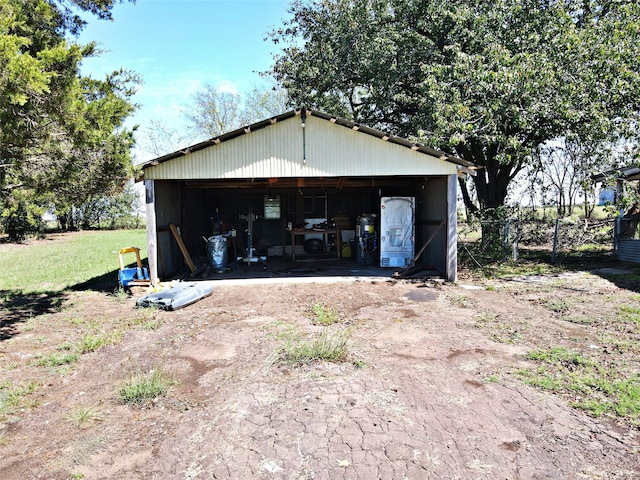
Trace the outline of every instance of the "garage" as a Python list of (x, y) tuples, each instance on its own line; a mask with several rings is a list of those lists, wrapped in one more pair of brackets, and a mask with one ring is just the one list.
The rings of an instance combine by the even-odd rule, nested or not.
[(147, 249), (152, 283), (171, 277), (184, 270), (198, 268), (193, 259), (206, 259), (206, 276), (215, 279), (240, 266), (250, 267), (255, 271), (266, 270), (276, 262), (294, 264), (310, 260), (359, 265), (367, 265), (398, 270), (415, 265), (429, 266), (448, 281), (455, 281), (457, 264), (456, 217), (457, 175), (473, 173), (474, 165), (464, 160), (383, 132), (314, 110), (297, 109), (219, 136), (144, 163), (140, 178), (145, 184), (147, 227)]

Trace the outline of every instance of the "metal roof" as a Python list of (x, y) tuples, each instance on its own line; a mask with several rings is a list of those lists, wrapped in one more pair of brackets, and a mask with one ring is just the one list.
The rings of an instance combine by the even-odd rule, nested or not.
[(287, 112), (280, 115), (245, 126), (179, 150), (156, 158), (141, 164), (142, 170), (189, 154), (242, 136), (268, 127), (296, 116), (313, 116), (361, 133), (372, 136), (390, 143), (402, 146), (417, 152), (425, 154), (456, 165), (461, 169), (471, 173), (478, 168), (474, 163), (411, 141), (338, 117), (317, 111), (303, 108)]
[(617, 169), (611, 170), (593, 175), (592, 178), (595, 182), (602, 182), (610, 178), (614, 178), (623, 180), (630, 181), (640, 180), (640, 167), (634, 166), (629, 166)]

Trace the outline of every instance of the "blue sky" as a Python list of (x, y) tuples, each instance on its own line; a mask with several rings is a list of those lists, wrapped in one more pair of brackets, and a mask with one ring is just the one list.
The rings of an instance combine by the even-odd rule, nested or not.
[[(276, 47), (272, 42), (263, 40), (271, 29), (282, 25), (288, 17), (289, 0), (138, 0), (135, 4), (128, 3), (116, 5), (113, 11), (114, 22), (100, 20), (87, 15), (88, 25), (77, 40), (80, 44), (95, 40), (104, 52), (99, 57), (84, 60), (82, 68), (83, 74), (99, 78), (112, 71), (121, 68), (132, 70), (140, 74), (144, 82), (139, 88), (134, 101), (141, 105), (127, 125), (138, 124), (142, 133), (152, 119), (163, 121), (169, 128), (186, 129), (187, 123), (183, 111), (191, 102), (192, 95), (207, 82), (226, 90), (242, 94), (264, 83), (257, 72), (269, 70)], [(137, 161), (146, 160), (144, 152), (137, 150)]]

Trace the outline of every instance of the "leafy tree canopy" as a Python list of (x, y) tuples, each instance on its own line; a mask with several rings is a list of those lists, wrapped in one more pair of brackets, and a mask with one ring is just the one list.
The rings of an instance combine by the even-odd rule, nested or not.
[(11, 236), (16, 236), (24, 210), (35, 206), (53, 208), (62, 215), (66, 209), (82, 204), (90, 196), (115, 192), (122, 188), (133, 170), (129, 150), (133, 143), (132, 132), (123, 128), (123, 121), (135, 110), (131, 100), (138, 79), (133, 73), (121, 70), (112, 73), (102, 80), (81, 76), (80, 67), (83, 59), (96, 53), (95, 44), (81, 45), (67, 39), (67, 34), (77, 34), (85, 23), (76, 12), (88, 11), (104, 19), (110, 19), (114, 0), (0, 0), (0, 211)]
[(594, 141), (612, 141), (637, 134), (640, 82), (640, 3), (635, 0), (498, 0), (491, 2), (472, 0), (296, 0), (291, 7), (292, 20), (270, 34), (273, 41), (284, 47), (273, 64), (273, 74), (297, 104), (318, 108), (404, 136), (412, 137), (437, 148), (443, 148), (484, 167), (473, 180), (481, 208), (496, 208), (504, 204), (509, 184), (531, 159), (536, 149), (546, 142), (569, 135)]
[(188, 108), (186, 116), (192, 126), (195, 133), (201, 137), (210, 138), (257, 121), (286, 112), (288, 96), (285, 91), (274, 86), (260, 87), (256, 86), (243, 97), (239, 94), (222, 90), (214, 84), (207, 83), (193, 95), (193, 104)]

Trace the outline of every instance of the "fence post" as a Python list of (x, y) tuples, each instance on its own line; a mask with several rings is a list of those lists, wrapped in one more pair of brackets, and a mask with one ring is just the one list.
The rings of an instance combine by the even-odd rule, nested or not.
[(513, 246), (513, 261), (515, 262), (518, 260), (519, 256), (518, 246), (520, 231), (520, 220), (516, 218), (515, 223), (515, 228), (516, 232), (514, 237)]
[(552, 263), (556, 263), (556, 253), (558, 241), (559, 223), (559, 216), (557, 216), (555, 226), (552, 256)]
[(502, 256), (502, 262), (506, 261), (508, 244), (510, 224), (510, 219), (507, 219), (503, 224), (501, 244)]

